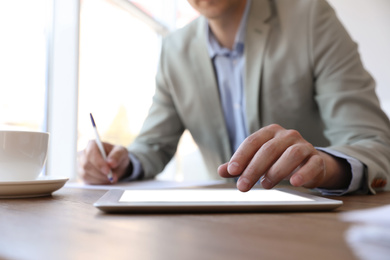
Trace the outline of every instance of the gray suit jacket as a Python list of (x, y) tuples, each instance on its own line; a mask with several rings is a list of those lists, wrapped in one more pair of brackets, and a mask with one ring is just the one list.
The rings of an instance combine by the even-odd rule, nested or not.
[[(381, 109), (375, 91), (375, 83), (362, 64), (355, 44), (337, 18), (332, 8), (324, 0), (254, 0), (249, 13), (245, 41), (246, 72), (244, 85), (245, 89), (248, 127), (251, 134), (264, 126), (276, 123), (288, 129), (297, 129), (304, 138), (315, 146), (330, 148), (356, 158), (364, 164), (365, 168), (364, 186), (373, 192), (384, 186), (390, 175), (390, 122)], [(206, 33), (206, 18), (200, 17), (185, 27), (165, 38), (163, 42), (158, 73), (156, 79), (156, 90), (151, 109), (139, 136), (128, 149), (141, 161), (145, 177), (150, 178), (161, 172), (174, 154), (180, 137), (186, 128), (190, 131), (202, 154), (211, 178), (220, 178), (216, 170), (219, 165), (229, 160), (231, 156), (228, 135), (220, 102), (217, 83), (212, 64), (207, 50)]]

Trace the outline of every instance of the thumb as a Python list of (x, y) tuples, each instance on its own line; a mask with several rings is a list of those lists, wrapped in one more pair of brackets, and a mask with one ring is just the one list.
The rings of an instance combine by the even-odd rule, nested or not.
[(228, 165), (228, 161), (227, 163), (225, 163), (219, 166), (217, 171), (220, 176), (226, 178), (228, 178), (233, 177), (228, 173), (227, 169)]
[(110, 152), (107, 157), (107, 162), (110, 166), (112, 168), (116, 168), (120, 167), (122, 163), (127, 163), (128, 153), (127, 149), (125, 147), (121, 146), (114, 146)]

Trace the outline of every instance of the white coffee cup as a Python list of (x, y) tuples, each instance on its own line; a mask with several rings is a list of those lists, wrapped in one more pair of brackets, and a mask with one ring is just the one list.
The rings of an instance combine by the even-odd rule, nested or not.
[(49, 133), (43, 132), (21, 131), (10, 131), (6, 130), (4, 131), (0, 131), (0, 181), (29, 181), (37, 179), (43, 169), (47, 156), (49, 137)]

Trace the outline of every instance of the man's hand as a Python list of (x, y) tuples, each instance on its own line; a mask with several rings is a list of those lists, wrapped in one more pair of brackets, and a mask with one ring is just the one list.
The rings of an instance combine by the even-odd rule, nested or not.
[(78, 173), (85, 183), (92, 184), (109, 184), (108, 176), (110, 169), (113, 174), (113, 182), (111, 183), (116, 183), (121, 177), (125, 175), (127, 169), (130, 163), (128, 152), (126, 148), (122, 146), (113, 145), (108, 143), (103, 143), (103, 146), (107, 154), (107, 160), (105, 161), (102, 156), (95, 141), (90, 141), (84, 151), (79, 152), (78, 159)]
[(240, 176), (237, 183), (237, 188), (244, 192), (250, 190), (257, 181), (261, 178), (261, 183), (264, 188), (270, 189), (284, 179), (289, 179), (292, 186), (302, 186), (308, 188), (313, 188), (318, 187), (332, 189), (346, 188), (351, 180), (351, 175), (348, 163), (341, 159), (338, 159), (326, 153), (317, 150), (308, 142), (295, 130), (287, 130), (278, 125), (270, 125), (259, 130), (246, 138), (234, 154), (229, 162), (222, 165), (218, 168), (219, 175), (226, 178), (236, 177)]

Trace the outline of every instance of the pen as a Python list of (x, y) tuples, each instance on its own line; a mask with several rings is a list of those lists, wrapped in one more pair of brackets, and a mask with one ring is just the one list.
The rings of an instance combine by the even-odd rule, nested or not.
[[(108, 159), (107, 158), (105, 151), (103, 147), (103, 145), (100, 139), (97, 129), (94, 119), (92, 115), (92, 113), (90, 113), (90, 116), (94, 131), (95, 132), (96, 140), (97, 145), (104, 160)], [(111, 169), (108, 175), (108, 178), (111, 183), (113, 181), (113, 177)]]

